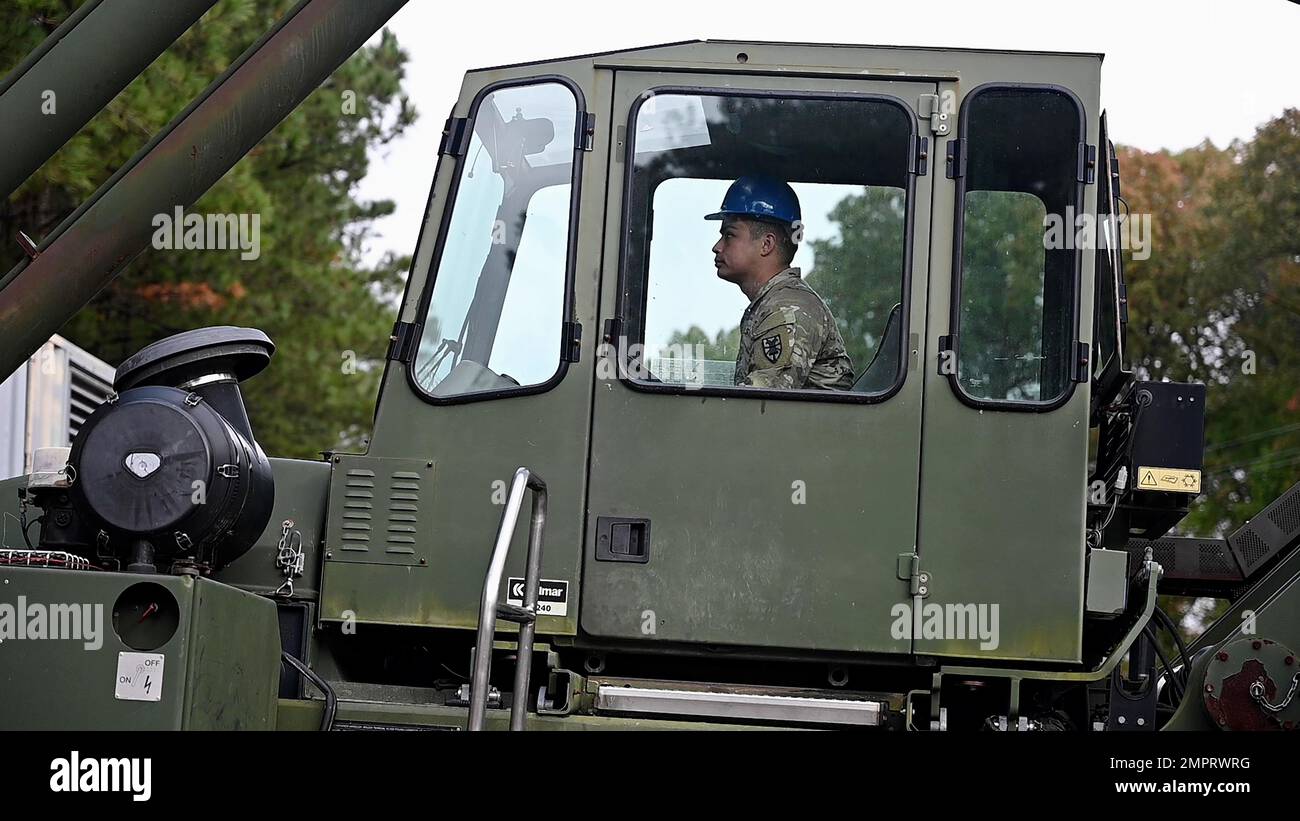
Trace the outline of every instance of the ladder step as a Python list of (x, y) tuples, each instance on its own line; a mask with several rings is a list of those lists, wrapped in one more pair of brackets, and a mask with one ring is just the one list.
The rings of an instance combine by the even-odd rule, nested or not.
[(515, 605), (498, 603), (496, 611), (497, 618), (503, 620), (518, 624), (526, 624), (535, 623), (537, 618), (535, 612), (525, 607)]

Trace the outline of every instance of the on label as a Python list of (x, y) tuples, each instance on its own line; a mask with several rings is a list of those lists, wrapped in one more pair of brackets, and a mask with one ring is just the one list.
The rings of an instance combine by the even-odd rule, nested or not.
[(115, 699), (122, 700), (148, 701), (155, 702), (160, 701), (162, 693), (165, 655), (156, 653), (119, 652), (115, 684)]

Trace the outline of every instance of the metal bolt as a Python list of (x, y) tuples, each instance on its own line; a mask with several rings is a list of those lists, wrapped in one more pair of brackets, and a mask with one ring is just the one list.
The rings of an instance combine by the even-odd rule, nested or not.
[(1252, 641), (1252, 649), (1256, 650), (1260, 650), (1262, 646), (1262, 642), (1258, 640)]
[(327, 559), (333, 558), (332, 557), (332, 551), (327, 551), (325, 555)]
[(1220, 717), (1218, 720), (1218, 724), (1221, 725), (1226, 725), (1226, 718)]
[(1211, 684), (1206, 684), (1205, 687), (1205, 692), (1210, 693), (1214, 692), (1214, 686)]
[(427, 559), (421, 558), (418, 562), (422, 565), (426, 565), (427, 563)]
[(929, 589), (923, 585), (918, 588), (918, 595), (926, 595)]
[(1219, 652), (1216, 657), (1220, 661), (1225, 662), (1229, 660), (1229, 655), (1225, 652)]
[(1126, 723), (1126, 717), (1122, 715), (1118, 717), (1118, 722), (1121, 726), (1122, 725)]
[(1286, 666), (1290, 666), (1294, 664), (1295, 660), (1294, 656), (1289, 655), (1284, 658), (1284, 663)]
[(1141, 717), (1137, 718), (1137, 723), (1140, 727), (1145, 725), (1145, 719)]

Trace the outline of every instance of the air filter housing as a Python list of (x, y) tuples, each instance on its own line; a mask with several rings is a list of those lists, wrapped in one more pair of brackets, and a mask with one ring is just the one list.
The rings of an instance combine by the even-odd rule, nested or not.
[(238, 384), (267, 366), (275, 346), (260, 330), (219, 327), (186, 332), (152, 344), (123, 363), (114, 378), (118, 396), (96, 409), (80, 430), (70, 453), (72, 503), (94, 536), (93, 557), (111, 556), (126, 570), (210, 572), (232, 561), (251, 547), (268, 522), (275, 496), (271, 465), (253, 438)]

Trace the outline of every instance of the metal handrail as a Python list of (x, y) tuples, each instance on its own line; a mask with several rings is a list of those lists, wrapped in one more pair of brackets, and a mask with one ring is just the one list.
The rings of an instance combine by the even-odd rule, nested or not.
[[(511, 731), (522, 731), (525, 725), (542, 553), (542, 545), (547, 509), (547, 489), (545, 481), (525, 467), (520, 467), (515, 472), (497, 533), (480, 600), (479, 618), (471, 681), (470, 704), (467, 730), (482, 731), (485, 718), (495, 624), (499, 614), (507, 614), (520, 624), (510, 724)], [(501, 581), (522, 502), (525, 487), (533, 492), (523, 603), (522, 608), (501, 608), (497, 603)]]

